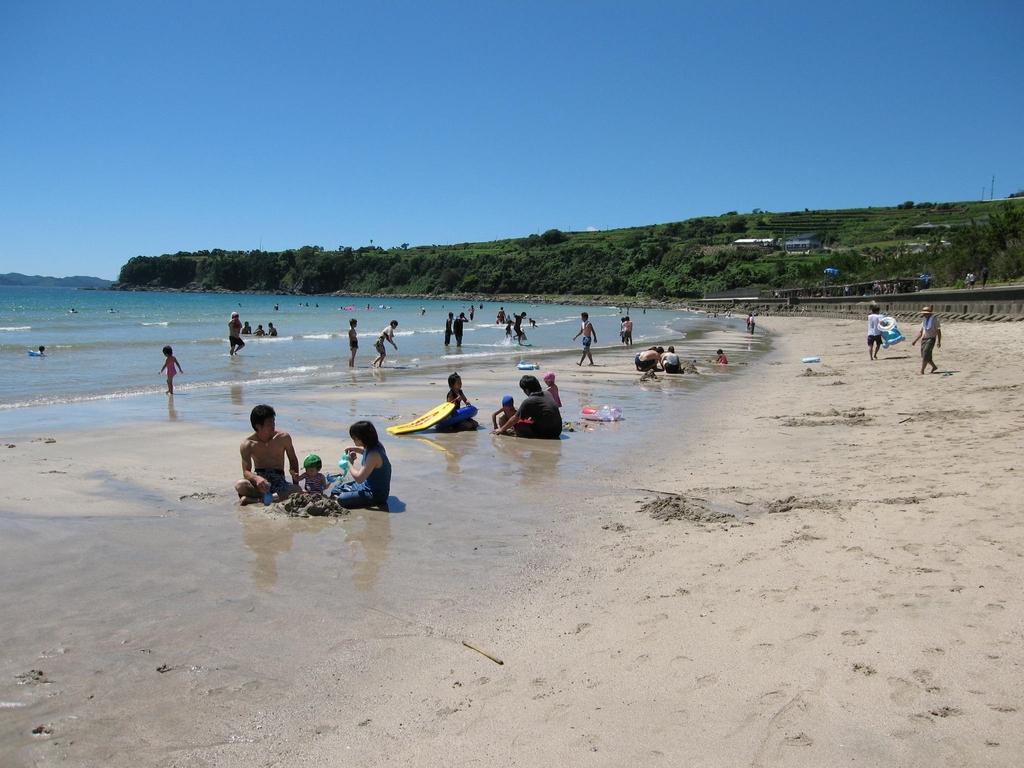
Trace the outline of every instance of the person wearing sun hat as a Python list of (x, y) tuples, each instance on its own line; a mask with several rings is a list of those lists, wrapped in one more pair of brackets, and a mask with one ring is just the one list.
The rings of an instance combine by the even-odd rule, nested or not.
[(921, 354), (922, 360), (920, 373), (924, 374), (927, 366), (931, 365), (931, 373), (936, 373), (938, 369), (933, 360), (933, 351), (936, 347), (941, 348), (941, 329), (939, 321), (933, 314), (932, 307), (924, 306), (920, 313), (923, 318), (921, 328), (911, 344), (915, 346), (920, 339), (921, 343)]

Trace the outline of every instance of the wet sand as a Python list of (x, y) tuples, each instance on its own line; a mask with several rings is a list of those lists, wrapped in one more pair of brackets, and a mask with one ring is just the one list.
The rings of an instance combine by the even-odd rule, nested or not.
[[(764, 318), (772, 342), (766, 356), (746, 358), (742, 330), (716, 331), (696, 341), (703, 358), (725, 345), (735, 365), (725, 372), (705, 364), (700, 386), (683, 376), (639, 384), (626, 352), (602, 352), (593, 370), (553, 360), (569, 419), (581, 404), (617, 403), (627, 414), (622, 423), (578, 428), (558, 442), (493, 438), (485, 432), (389, 439), (396, 513), (360, 512), (339, 520), (292, 519), (234, 506), (230, 487), (250, 400), (234, 396), (222, 425), (191, 419), (186, 402), (173, 422), (13, 434), (0, 457), (10, 497), (0, 518), (4, 655), (0, 661), (0, 742), (14, 765), (344, 765), (737, 764), (1014, 765), (1022, 751), (1020, 560), (1024, 546), (1017, 495), (1024, 420), (1019, 353), (997, 369), (990, 350), (1021, 350), (1014, 326), (948, 325), (938, 359), (954, 376), (917, 376), (916, 351), (903, 344), (869, 363), (859, 322)], [(444, 382), (389, 372), (275, 402), (300, 451), (335, 457), (348, 422), (366, 415), (385, 427), (443, 400)], [(464, 368), (460, 372), (484, 419), (520, 376), (505, 369)], [(808, 376), (800, 356), (822, 355)], [(464, 640), (503, 661), (502, 666), (462, 644)]]

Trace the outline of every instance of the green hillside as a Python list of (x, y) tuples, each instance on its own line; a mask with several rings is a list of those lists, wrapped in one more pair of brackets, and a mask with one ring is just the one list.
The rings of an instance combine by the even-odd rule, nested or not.
[[(730, 213), (663, 224), (595, 232), (549, 231), (520, 238), (484, 242), (390, 248), (305, 246), (280, 252), (214, 250), (132, 258), (121, 270), (120, 282), (126, 287), (293, 291), (303, 293), (355, 292), (432, 294), (459, 291), (483, 294), (516, 293), (682, 296), (746, 286), (793, 287), (819, 285), (825, 266), (839, 267), (843, 281), (882, 280), (930, 272), (936, 285), (955, 285), (967, 271), (989, 267), (992, 282), (1024, 277), (1024, 198), (1006, 201), (951, 203), (905, 203), (899, 207), (787, 212)], [(787, 253), (780, 248), (785, 238), (808, 233), (817, 234), (823, 249), (808, 253)], [(732, 244), (738, 238), (776, 238), (778, 248), (742, 249)]]
[(111, 285), (112, 281), (101, 278), (88, 276), (79, 276), (57, 277), (34, 275), (30, 276), (20, 273), (6, 273), (0, 275), (0, 285), (7, 286), (33, 286), (83, 288), (105, 289)]

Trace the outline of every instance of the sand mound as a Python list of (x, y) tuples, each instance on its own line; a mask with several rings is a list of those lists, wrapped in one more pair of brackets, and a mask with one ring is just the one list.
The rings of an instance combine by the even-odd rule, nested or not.
[(647, 502), (641, 507), (641, 511), (658, 520), (670, 521), (675, 520), (686, 520), (699, 523), (711, 523), (735, 520), (734, 515), (712, 509), (707, 500), (695, 497), (688, 497), (673, 494)]
[(277, 505), (291, 516), (343, 516), (349, 514), (349, 510), (343, 507), (336, 501), (320, 494), (306, 493), (298, 493), (290, 496), (284, 501)]

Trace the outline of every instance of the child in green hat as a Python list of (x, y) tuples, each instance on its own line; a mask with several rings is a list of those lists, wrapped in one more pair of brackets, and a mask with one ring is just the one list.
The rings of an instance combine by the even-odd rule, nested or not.
[(303, 482), (305, 492), (310, 493), (323, 494), (327, 486), (327, 478), (321, 473), (322, 463), (320, 457), (315, 454), (308, 454), (303, 462), (304, 472), (300, 480), (305, 481)]

